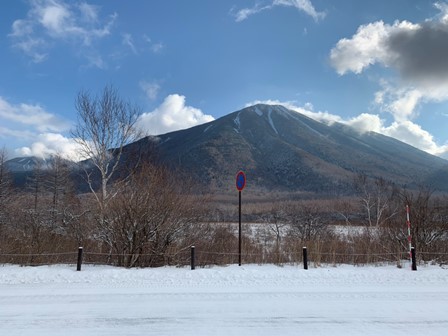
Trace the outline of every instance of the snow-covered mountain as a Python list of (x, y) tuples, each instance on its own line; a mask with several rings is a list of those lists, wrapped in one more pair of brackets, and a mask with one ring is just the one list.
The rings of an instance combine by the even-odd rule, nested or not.
[(44, 169), (50, 165), (52, 159), (46, 159), (34, 157), (19, 157), (7, 161), (5, 166), (9, 169), (8, 170), (15, 173), (20, 172), (27, 172), (31, 171), (36, 168), (35, 167), (39, 166), (43, 169)]
[(448, 190), (448, 161), (431, 155), (399, 141), (374, 132), (362, 133), (350, 127), (337, 123), (330, 125), (318, 122), (285, 107), (259, 104), (238, 111), (211, 122), (188, 129), (161, 135), (156, 138), (147, 138), (128, 146), (135, 151), (137, 146), (143, 149), (148, 146), (155, 149), (160, 160), (165, 164), (191, 173), (202, 184), (225, 190), (235, 190), (235, 174), (240, 170), (246, 171), (248, 187), (271, 190), (275, 189), (293, 191), (302, 190), (323, 193), (338, 194), (350, 191), (355, 176), (360, 173), (373, 177), (380, 177), (411, 188), (419, 184), (429, 184), (437, 189)]

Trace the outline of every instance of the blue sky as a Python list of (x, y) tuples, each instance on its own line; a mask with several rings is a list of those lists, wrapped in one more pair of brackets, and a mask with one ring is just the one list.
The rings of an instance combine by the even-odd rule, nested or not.
[(280, 103), (325, 123), (337, 121), (351, 125), (362, 131), (374, 131), (396, 138), (433, 154), (448, 158), (448, 133), (446, 127), (448, 120), (448, 3), (423, 0), (194, 0), (71, 1), (65, 0), (5, 0), (0, 3), (0, 146), (5, 146), (10, 156), (33, 155), (43, 156), (55, 153), (70, 156), (77, 150), (69, 131), (77, 120), (73, 101), (80, 89), (98, 93), (107, 85), (113, 85), (123, 98), (140, 106), (143, 112), (138, 124), (149, 134), (157, 134), (188, 127), (215, 119), (256, 102)]

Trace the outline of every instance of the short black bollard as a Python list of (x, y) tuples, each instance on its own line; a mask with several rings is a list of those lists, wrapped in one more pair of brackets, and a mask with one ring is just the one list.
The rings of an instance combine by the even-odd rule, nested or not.
[(195, 246), (191, 246), (191, 270), (195, 270)]
[(303, 261), (304, 269), (307, 270), (308, 268), (308, 262), (307, 251), (307, 247), (303, 247)]
[(79, 247), (78, 250), (77, 268), (77, 271), (81, 271), (82, 262), (83, 252), (83, 247)]
[(411, 250), (412, 267), (412, 271), (417, 271), (416, 256), (416, 254), (415, 247), (412, 247)]

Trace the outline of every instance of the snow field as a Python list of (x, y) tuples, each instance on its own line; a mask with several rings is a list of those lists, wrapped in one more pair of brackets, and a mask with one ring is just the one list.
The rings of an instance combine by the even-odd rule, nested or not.
[(303, 269), (291, 266), (251, 265), (205, 268), (192, 271), (188, 268), (123, 269), (105, 266), (83, 266), (82, 272), (75, 272), (75, 266), (57, 266), (25, 267), (6, 265), (0, 267), (0, 335), (246, 335), (433, 335), (448, 335), (448, 270), (435, 266), (419, 267), (417, 272), (391, 266), (373, 267), (358, 267), (346, 266)]

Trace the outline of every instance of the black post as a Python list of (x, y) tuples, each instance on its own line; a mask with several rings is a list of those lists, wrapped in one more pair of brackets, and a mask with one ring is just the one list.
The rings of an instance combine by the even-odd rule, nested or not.
[(191, 270), (195, 270), (195, 246), (191, 246)]
[(417, 271), (416, 256), (416, 254), (415, 247), (412, 247), (411, 250), (412, 267), (412, 271)]
[(77, 268), (77, 271), (81, 271), (82, 262), (83, 252), (83, 247), (79, 247), (78, 250)]
[(242, 235), (241, 230), (242, 232), (241, 223), (241, 191), (239, 191), (239, 255), (238, 253), (239, 266), (241, 266), (242, 262)]
[(308, 268), (308, 262), (307, 251), (307, 247), (303, 247), (303, 261), (304, 269), (307, 270)]

